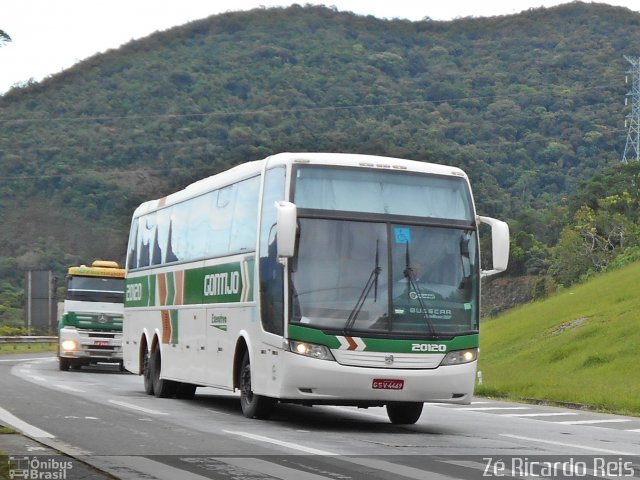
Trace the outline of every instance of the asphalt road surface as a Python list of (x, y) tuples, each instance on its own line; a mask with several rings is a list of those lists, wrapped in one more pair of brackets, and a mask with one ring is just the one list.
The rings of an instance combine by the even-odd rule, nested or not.
[(620, 416), (546, 406), (519, 404), (478, 398), (469, 406), (427, 404), (418, 423), (408, 426), (391, 425), (383, 408), (319, 407), (280, 405), (269, 421), (254, 420), (243, 417), (236, 394), (199, 387), (194, 400), (160, 399), (144, 394), (141, 377), (118, 371), (117, 366), (101, 365), (65, 372), (59, 371), (54, 354), (0, 355), (0, 423), (18, 430), (22, 435), (0, 435), (0, 449), (5, 453), (12, 478), (104, 479), (108, 478), (180, 480), (226, 479), (365, 480), (521, 478), (640, 478), (640, 418)]

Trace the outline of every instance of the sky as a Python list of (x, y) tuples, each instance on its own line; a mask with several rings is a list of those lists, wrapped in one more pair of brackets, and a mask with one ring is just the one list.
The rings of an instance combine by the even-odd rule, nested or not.
[[(0, 28), (10, 36), (12, 41), (0, 47), (0, 95), (12, 86), (33, 80), (37, 81), (59, 72), (92, 55), (116, 48), (132, 40), (212, 15), (232, 11), (297, 4), (321, 4), (362, 15), (371, 15), (381, 18), (398, 18), (418, 21), (428, 17), (434, 20), (450, 20), (461, 17), (484, 17), (515, 14), (531, 8), (548, 7), (566, 3), (567, 0), (333, 0), (324, 1), (304, 0), (297, 1), (238, 0), (3, 0), (0, 9)], [(603, 0), (599, 2), (625, 7), (640, 13), (640, 0)]]

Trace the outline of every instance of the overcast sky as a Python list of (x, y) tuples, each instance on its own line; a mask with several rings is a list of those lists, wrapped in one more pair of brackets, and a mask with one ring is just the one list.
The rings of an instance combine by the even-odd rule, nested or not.
[[(0, 95), (13, 85), (31, 79), (38, 80), (59, 72), (94, 54), (119, 47), (128, 41), (211, 15), (237, 10), (246, 10), (259, 7), (284, 6), (292, 4), (323, 4), (345, 11), (385, 18), (401, 18), (416, 21), (429, 17), (434, 20), (447, 20), (470, 16), (480, 17), (515, 14), (527, 9), (563, 4), (566, 0), (335, 0), (324, 1), (304, 0), (298, 1), (236, 0), (2, 0), (0, 11), (0, 29), (10, 35), (13, 41), (0, 48)], [(606, 0), (599, 2), (626, 7), (640, 13), (640, 0)]]

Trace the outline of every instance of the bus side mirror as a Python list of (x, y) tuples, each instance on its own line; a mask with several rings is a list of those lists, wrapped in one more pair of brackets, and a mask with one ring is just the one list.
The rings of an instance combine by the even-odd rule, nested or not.
[(277, 245), (278, 257), (284, 257), (289, 258), (294, 256), (295, 250), (297, 223), (297, 208), (295, 204), (285, 201), (277, 201), (275, 204), (277, 211)]
[(482, 270), (481, 275), (482, 277), (491, 275), (505, 271), (508, 265), (509, 251), (509, 227), (505, 222), (495, 219), (489, 217), (477, 216), (477, 221), (489, 225), (492, 231), (492, 252), (493, 268), (490, 270)]

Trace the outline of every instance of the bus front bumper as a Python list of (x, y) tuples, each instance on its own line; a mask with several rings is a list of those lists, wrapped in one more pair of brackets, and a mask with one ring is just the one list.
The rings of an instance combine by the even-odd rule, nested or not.
[(289, 352), (281, 352), (284, 361), (272, 365), (269, 373), (275, 381), (270, 385), (278, 385), (280, 389), (265, 394), (277, 398), (308, 403), (345, 404), (363, 402), (374, 402), (385, 403), (395, 401), (470, 404), (474, 389), (477, 361), (459, 365), (442, 366), (430, 369), (406, 369), (359, 367), (342, 365), (334, 361), (314, 359)]

